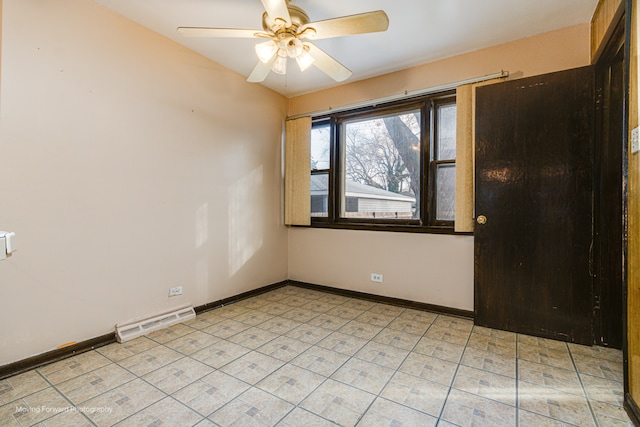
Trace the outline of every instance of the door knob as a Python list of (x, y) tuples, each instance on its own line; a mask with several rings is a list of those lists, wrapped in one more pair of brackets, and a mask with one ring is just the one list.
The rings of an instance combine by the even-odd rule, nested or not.
[(476, 219), (477, 223), (481, 225), (482, 225), (486, 224), (487, 220), (487, 218), (483, 215), (479, 215)]

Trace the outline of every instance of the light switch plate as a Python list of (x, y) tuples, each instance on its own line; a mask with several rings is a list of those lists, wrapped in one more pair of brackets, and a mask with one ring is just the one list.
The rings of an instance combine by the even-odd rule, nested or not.
[(638, 127), (637, 127), (631, 131), (631, 153), (635, 153), (639, 151), (640, 151), (640, 131)]

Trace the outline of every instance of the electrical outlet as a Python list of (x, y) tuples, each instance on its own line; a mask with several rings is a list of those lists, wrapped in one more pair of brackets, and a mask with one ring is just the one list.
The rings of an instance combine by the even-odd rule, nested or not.
[(180, 286), (176, 287), (170, 288), (169, 293), (169, 297), (178, 296), (178, 295), (182, 295), (182, 290), (183, 292), (182, 286)]
[(370, 279), (372, 282), (383, 283), (383, 274), (373, 273), (371, 273), (371, 279)]
[(637, 127), (632, 130), (631, 135), (631, 153), (635, 153), (639, 151), (640, 151), (640, 141), (639, 128)]

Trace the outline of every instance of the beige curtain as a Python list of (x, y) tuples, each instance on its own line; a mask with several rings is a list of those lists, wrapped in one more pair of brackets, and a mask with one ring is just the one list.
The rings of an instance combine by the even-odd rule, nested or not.
[(461, 86), (456, 89), (457, 122), (456, 137), (456, 179), (455, 202), (455, 232), (474, 232), (474, 204), (475, 200), (474, 191), (475, 137), (475, 89), (480, 86), (501, 82), (505, 78), (498, 78)]
[(310, 152), (311, 120), (310, 116), (286, 121), (285, 134), (285, 225), (310, 225)]

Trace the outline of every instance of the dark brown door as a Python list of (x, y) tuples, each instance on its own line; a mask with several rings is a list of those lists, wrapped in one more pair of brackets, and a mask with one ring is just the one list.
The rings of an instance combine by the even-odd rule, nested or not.
[(516, 332), (586, 344), (593, 344), (593, 283), (590, 271), (592, 236), (593, 146), (595, 73), (591, 66), (477, 88), (476, 109), (476, 216), (486, 218), (485, 224), (475, 224), (475, 304), (476, 324)]

